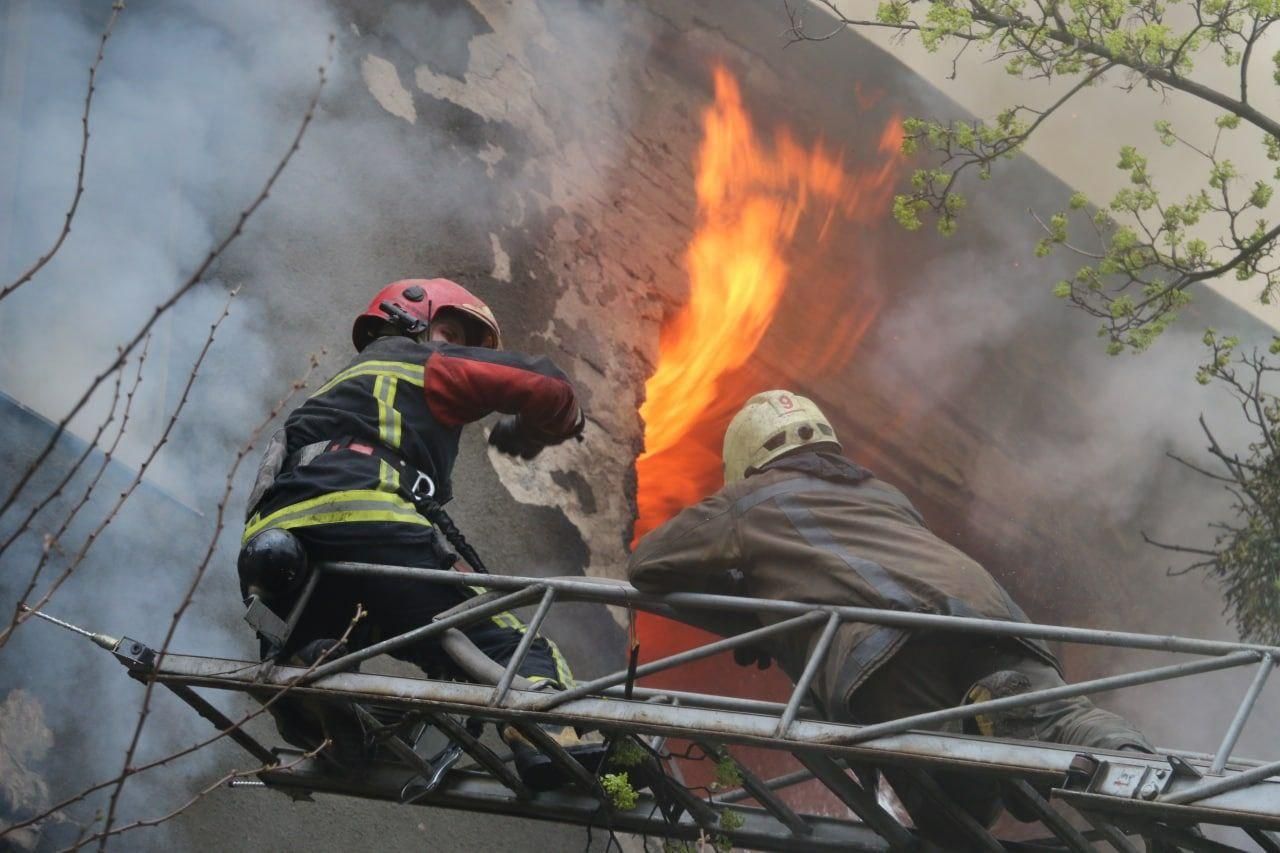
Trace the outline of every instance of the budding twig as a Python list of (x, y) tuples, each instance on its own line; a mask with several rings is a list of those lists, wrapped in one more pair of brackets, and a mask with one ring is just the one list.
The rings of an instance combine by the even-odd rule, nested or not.
[[(42, 499), (34, 504), (26, 516), (0, 544), (0, 557), (19, 538), (30, 529), (30, 525), (41, 511), (60, 496), (63, 490), (98, 446), (106, 430), (114, 420), (119, 401), (124, 371), (119, 371), (116, 375), (112, 401), (106, 416), (98, 425), (94, 435), (80, 455), (50, 492)], [(140, 380), (141, 367), (146, 358), (150, 340), (149, 335), (144, 344), (138, 367), (140, 375), (135, 379), (134, 390)], [(126, 415), (128, 410), (126, 403)]]
[[(180, 397), (159, 438), (153, 445), (129, 484), (119, 495), (115, 502), (99, 524), (90, 533), (62, 573), (55, 580), (31, 609), (40, 610), (80, 566), (101, 534), (115, 518), (143, 480), (152, 463), (166, 444), (189, 399), (191, 391), (203, 362), (211, 348), (219, 328), (229, 314), (231, 303), (238, 293), (237, 289), (230, 292), (221, 313), (211, 325), (203, 345), (188, 375)], [(14, 630), (29, 618), (30, 614), (19, 610), (11, 623), (0, 636), (0, 649), (4, 646)], [(47, 546), (36, 574), (43, 565), (53, 540)]]
[(358, 623), (363, 619), (367, 612), (358, 604), (356, 610), (349, 624), (333, 646), (320, 653), (315, 661), (281, 687), (256, 709), (243, 715), (226, 728), (211, 736), (182, 749), (147, 763), (130, 768), (123, 773), (95, 784), (24, 820), (0, 829), (0, 840), (11, 832), (34, 825), (106, 788), (118, 783), (123, 776), (137, 775), (167, 764), (199, 751), (241, 729), (244, 725), (265, 713), (279, 700), (300, 683), (306, 683), (310, 675), (345, 643)]
[[(15, 628), (29, 617), (23, 610), (54, 550), (82, 508), (86, 505), (109, 466), (128, 425), (135, 396), (143, 378), (143, 368), (149, 352), (150, 340), (149, 336), (140, 355), (134, 380), (127, 394), (120, 426), (112, 442), (104, 454), (100, 464), (76, 502), (68, 512), (58, 529), (47, 537), (41, 551), (41, 555), (22, 594), (18, 597), (15, 611), (10, 623), (0, 635), (0, 649), (2, 649)], [(47, 597), (28, 610), (39, 611)], [(118, 391), (123, 372), (117, 375), (116, 387)], [(8, 541), (13, 541), (22, 531), (20, 527)], [(87, 450), (86, 454), (96, 446), (97, 438)]]
[(256, 775), (268, 769), (288, 770), (315, 756), (331, 745), (331, 739), (326, 739), (314, 749), (304, 753), (287, 764), (264, 764), (252, 769), (230, 771), (197, 793), (176, 809), (156, 818), (140, 819), (120, 827), (106, 829), (87, 838), (81, 837), (72, 845), (62, 849), (61, 853), (69, 853), (95, 841), (100, 842), (100, 847), (104, 847), (107, 839), (139, 828), (152, 827), (165, 823), (181, 814), (210, 793), (227, 784), (233, 779)]
[(319, 80), (297, 132), (290, 146), (266, 181), (258, 195), (241, 213), (232, 228), (208, 254), (200, 265), (166, 300), (155, 306), (150, 316), (128, 342), (121, 347), (116, 358), (92, 379), (89, 386), (69, 412), (58, 424), (44, 447), (19, 478), (0, 507), (0, 517), (10, 509), (36, 472), (47, 459), (71, 420), (76, 417), (103, 382), (122, 367), (128, 357), (141, 342), (160, 318), (169, 311), (198, 283), (202, 280), (212, 265), (243, 231), (245, 224), (267, 198), (279, 177), (300, 147), (300, 143), (315, 114), (320, 95), (326, 82), (326, 66), (319, 67)]
[[(253, 430), (238, 452), (227, 474), (223, 492), (217, 504), (214, 528), (203, 556), (195, 571), (186, 593), (171, 617), (171, 621), (157, 655), (157, 666), (163, 661), (180, 622), (191, 603), (213, 557), (224, 527), (226, 508), (233, 489), (235, 476), (242, 462), (255, 445), (263, 432), (275, 419), (297, 392), (305, 387), (319, 363), (319, 358), (313, 355), (302, 378), (292, 384), (287, 394), (281, 398), (267, 415)], [(99, 850), (104, 849), (123, 787), (149, 713), (155, 681), (147, 681), (137, 723), (125, 756), (122, 772), (116, 784), (109, 803), (104, 833), (100, 837)], [(361, 614), (357, 611), (357, 621)]]
[(111, 6), (111, 14), (101, 36), (96, 57), (89, 69), (88, 83), (81, 120), (82, 126), (82, 136), (75, 190), (71, 204), (65, 215), (63, 226), (52, 247), (13, 282), (0, 289), (0, 302), (34, 277), (53, 257), (59, 250), (71, 231), (71, 225), (84, 191), (84, 181), (88, 146), (90, 137), (89, 120), (93, 97), (96, 90), (96, 74), (103, 60), (106, 44), (111, 35), (119, 14), (125, 7), (123, 0), (118, 0)]

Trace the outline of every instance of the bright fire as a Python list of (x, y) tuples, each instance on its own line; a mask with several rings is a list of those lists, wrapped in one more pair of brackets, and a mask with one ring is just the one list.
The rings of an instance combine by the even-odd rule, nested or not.
[[(719, 441), (730, 417), (750, 395), (766, 388), (733, 379), (753, 355), (778, 311), (790, 284), (787, 252), (803, 223), (811, 223), (819, 243), (839, 230), (837, 219), (874, 224), (885, 218), (900, 164), (901, 123), (893, 116), (880, 134), (877, 162), (856, 170), (847, 170), (841, 158), (819, 143), (808, 149), (785, 128), (777, 128), (771, 144), (758, 138), (732, 75), (724, 68), (714, 69), (715, 103), (705, 109), (696, 180), (697, 228), (685, 257), (690, 277), (689, 304), (661, 331), (659, 364), (647, 384), (641, 414), (645, 423), (645, 453), (637, 460), (638, 502), (637, 538), (720, 486)], [(844, 363), (871, 318), (831, 316), (832, 299), (814, 303), (814, 340), (822, 339), (820, 348), (803, 347), (807, 365)], [(857, 283), (824, 281), (823, 287), (853, 286)], [(816, 300), (820, 295), (811, 289), (802, 298)]]
[[(820, 245), (839, 232), (844, 250), (884, 225), (900, 166), (901, 122), (893, 115), (879, 133), (872, 161), (853, 169), (820, 143), (807, 148), (781, 127), (770, 141), (758, 139), (734, 78), (722, 67), (714, 71), (715, 103), (703, 110), (703, 138), (696, 167), (697, 228), (685, 256), (690, 278), (689, 304), (662, 330), (658, 366), (647, 384), (644, 416), (646, 452), (637, 460), (637, 538), (722, 486), (720, 447), (729, 418), (751, 395), (769, 387), (806, 386), (825, 373), (845, 367), (878, 312), (881, 298), (875, 288), (858, 288), (857, 268), (824, 275)], [(784, 700), (792, 686), (776, 667), (764, 672), (736, 667), (726, 654), (646, 678), (648, 686), (737, 693)], [(640, 612), (636, 624), (642, 660), (654, 660), (715, 638), (686, 625)], [(795, 769), (775, 753), (738, 749), (734, 755), (765, 776)], [(825, 801), (820, 794), (801, 785), (786, 792), (786, 799), (803, 798), (810, 809)], [(708, 784), (710, 777), (703, 761), (683, 767), (690, 784)], [(863, 116), (875, 108), (879, 95), (857, 91)], [(765, 335), (777, 318), (783, 318), (774, 337)], [(792, 281), (793, 267), (806, 272)]]

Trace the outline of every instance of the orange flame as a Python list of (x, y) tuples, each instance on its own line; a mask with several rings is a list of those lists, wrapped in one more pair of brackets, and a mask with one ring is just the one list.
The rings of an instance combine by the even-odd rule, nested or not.
[[(637, 460), (637, 538), (722, 485), (720, 447), (729, 418), (751, 395), (769, 387), (806, 386), (826, 371), (843, 369), (877, 315), (882, 297), (875, 288), (858, 287), (857, 269), (847, 269), (849, 242), (870, 238), (846, 231), (839, 276), (824, 276), (821, 256), (812, 250), (848, 222), (863, 224), (865, 233), (884, 222), (901, 163), (902, 122), (894, 115), (879, 135), (875, 162), (852, 172), (820, 143), (806, 149), (785, 129), (776, 130), (771, 144), (758, 140), (734, 79), (723, 67), (714, 70), (715, 100), (703, 113), (704, 137), (699, 151), (696, 188), (698, 226), (685, 256), (690, 278), (689, 302), (661, 332), (659, 362), (647, 385), (644, 406), (646, 452)], [(702, 690), (710, 689), (781, 700), (790, 695), (791, 683), (774, 668), (764, 672), (739, 668), (719, 656), (649, 677), (648, 686)], [(654, 660), (714, 638), (689, 626), (640, 612), (635, 622), (644, 660)], [(735, 756), (766, 776), (794, 769), (778, 753), (738, 749)], [(783, 798), (814, 808), (825, 801), (813, 791), (794, 787)], [(683, 766), (689, 784), (710, 784), (710, 772), (703, 762)], [(794, 245), (804, 248), (793, 264), (806, 271), (793, 282), (788, 255)], [(865, 113), (880, 95), (856, 91)], [(767, 334), (777, 318), (781, 320), (772, 335)]]
[[(637, 538), (720, 485), (719, 439), (732, 413), (754, 392), (765, 389), (731, 381), (733, 374), (748, 362), (770, 326), (787, 291), (790, 267), (785, 254), (808, 212), (817, 207), (822, 217), (816, 240), (828, 238), (837, 213), (852, 221), (877, 222), (885, 215), (900, 161), (901, 123), (895, 116), (884, 129), (879, 142), (880, 163), (852, 175), (820, 142), (808, 150), (784, 128), (776, 130), (772, 147), (760, 141), (744, 108), (737, 83), (725, 68), (714, 69), (715, 102), (703, 112), (704, 137), (699, 151), (696, 187), (698, 227), (685, 256), (690, 278), (689, 302), (661, 332), (659, 362), (646, 387), (646, 400), (640, 411), (645, 424), (645, 451), (637, 461), (638, 495)], [(820, 311), (821, 345), (812, 353), (828, 364), (846, 355), (871, 318), (832, 317)]]

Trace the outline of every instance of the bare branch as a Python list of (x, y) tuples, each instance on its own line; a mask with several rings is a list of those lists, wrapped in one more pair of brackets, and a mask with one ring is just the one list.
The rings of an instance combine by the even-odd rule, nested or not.
[(297, 685), (306, 683), (310, 674), (346, 643), (355, 627), (367, 615), (362, 606), (357, 605), (353, 618), (333, 646), (323, 650), (314, 662), (278, 690), (257, 708), (245, 714), (226, 728), (185, 748), (147, 763), (130, 768), (125, 772), (88, 787), (35, 815), (0, 830), (0, 840), (11, 832), (34, 825), (106, 788), (119, 783), (123, 777), (137, 775), (168, 764), (201, 750), (239, 730), (246, 724), (265, 713)]
[[(167, 442), (187, 403), (203, 362), (211, 348), (219, 328), (229, 314), (231, 304), (239, 289), (230, 292), (221, 313), (211, 325), (203, 345), (189, 373), (178, 401), (159, 438), (153, 445), (127, 487), (121, 491), (111, 508), (101, 521), (87, 537), (75, 556), (35, 604), (28, 604), (28, 610), (22, 610), (20, 606), (9, 626), (0, 635), (0, 649), (4, 646), (16, 628), (31, 617), (31, 610), (40, 610), (80, 566), (100, 535), (114, 519), (141, 483), (150, 467)], [(109, 461), (104, 459), (104, 468)]]
[(71, 204), (65, 215), (63, 226), (52, 247), (14, 281), (0, 289), (0, 302), (32, 279), (56, 254), (70, 233), (72, 223), (84, 191), (84, 181), (88, 146), (90, 136), (89, 121), (93, 97), (96, 90), (96, 75), (103, 60), (106, 44), (111, 35), (120, 12), (125, 8), (123, 0), (117, 0), (112, 4), (110, 16), (100, 38), (97, 54), (89, 69), (87, 89), (81, 118), (82, 136), (76, 183)]
[(89, 837), (81, 837), (72, 845), (63, 849), (60, 853), (69, 853), (95, 841), (100, 842), (100, 849), (104, 848), (107, 839), (136, 829), (160, 825), (180, 815), (206, 796), (234, 779), (257, 775), (268, 769), (288, 770), (314, 757), (332, 744), (331, 739), (326, 739), (314, 749), (302, 754), (287, 764), (264, 764), (252, 769), (230, 771), (197, 793), (180, 806), (165, 814), (155, 818), (141, 819), (120, 827), (106, 829)]
[[(135, 396), (143, 378), (143, 370), (150, 347), (150, 337), (147, 338), (139, 358), (134, 381), (127, 394), (121, 423), (111, 444), (106, 450), (96, 471), (87, 483), (78, 500), (69, 510), (57, 530), (48, 536), (39, 559), (22, 594), (17, 599), (14, 613), (9, 625), (0, 635), (0, 649), (4, 646), (15, 627), (27, 617), (23, 612), (27, 600), (33, 592), (52, 552), (82, 509), (88, 502), (114, 458), (115, 452), (127, 429)], [(117, 373), (117, 390), (123, 373)], [(10, 541), (23, 531), (18, 530)]]
[(1234, 484), (1236, 480), (1216, 474), (1196, 465), (1171, 451), (1164, 454), (1169, 458), (1205, 477), (1225, 483)]
[[(99, 424), (93, 437), (87, 444), (84, 450), (49, 493), (42, 499), (34, 504), (26, 516), (0, 545), (0, 557), (19, 538), (30, 529), (32, 523), (42, 510), (61, 495), (63, 490), (78, 472), (99, 444), (107, 428), (114, 420), (123, 378), (123, 370), (116, 374), (113, 398), (107, 416)], [(144, 344), (138, 367), (138, 373), (130, 397), (140, 381), (142, 365), (146, 359), (150, 337)], [(127, 417), (129, 406), (127, 401), (125, 412)]]
[[(267, 198), (276, 182), (300, 147), (300, 143), (315, 114), (321, 93), (326, 82), (326, 65), (318, 69), (318, 82), (293, 141), (264, 184), (257, 197), (241, 212), (234, 225), (221, 241), (212, 249), (193, 273), (164, 301), (154, 308), (150, 317), (127, 343), (120, 349), (116, 358), (90, 382), (89, 386), (70, 411), (58, 424), (43, 449), (29, 465), (0, 505), (0, 517), (10, 509), (35, 473), (48, 457), (69, 423), (84, 407), (102, 382), (121, 368), (128, 357), (150, 331), (158, 319), (174, 307), (205, 275), (213, 264), (243, 231), (245, 224)], [(331, 34), (329, 39), (331, 46), (334, 38)]]
[[(318, 365), (318, 358), (313, 356), (303, 378), (293, 384), (289, 392), (255, 428), (238, 452), (227, 474), (222, 495), (218, 501), (214, 528), (205, 552), (195, 571), (187, 591), (172, 615), (169, 627), (158, 651), (157, 666), (162, 663), (182, 618), (189, 607), (215, 553), (224, 528), (226, 508), (233, 490), (235, 477), (241, 464), (266, 428), (278, 415), (294, 394), (303, 388)], [(148, 680), (134, 733), (126, 752), (121, 776), (110, 798), (104, 832), (109, 832), (130, 766), (148, 716), (155, 682)], [(361, 618), (358, 608), (356, 619)], [(105, 837), (100, 849), (105, 847)]]
[(1209, 557), (1216, 557), (1215, 551), (1164, 543), (1153, 539), (1144, 532), (1141, 533), (1144, 542), (1166, 550), (1187, 553), (1191, 553)]

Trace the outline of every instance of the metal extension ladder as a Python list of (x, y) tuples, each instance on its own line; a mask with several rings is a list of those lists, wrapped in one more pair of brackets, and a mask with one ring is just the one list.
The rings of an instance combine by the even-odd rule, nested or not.
[[(239, 728), (228, 735), (268, 767), (249, 783), (300, 797), (326, 793), (575, 824), (687, 842), (699, 840), (764, 851), (1087, 850), (1230, 850), (1195, 831), (1200, 823), (1241, 828), (1267, 853), (1280, 852), (1280, 760), (1252, 761), (1232, 756), (1236, 742), (1280, 653), (1277, 647), (1195, 639), (701, 594), (648, 596), (625, 584), (578, 578), (522, 578), (353, 563), (327, 563), (319, 572), (405, 577), (490, 590), (420, 628), (310, 669), (158, 652), (126, 637), (112, 649), (133, 677), (162, 684), (221, 730), (233, 724), (195, 690), (208, 688), (242, 692), (264, 703), (286, 690), (291, 701), (329, 705), (358, 719), (371, 757), (355, 770), (288, 748), (269, 748)], [(822, 721), (802, 703), (836, 628), (843, 620), (1182, 653), (1194, 660), (867, 726)], [(981, 713), (1243, 666), (1255, 666), (1256, 674), (1214, 755), (1167, 750), (1151, 755), (932, 732), (928, 728)], [(674, 608), (774, 613), (778, 623), (604, 676), (558, 693), (532, 691), (515, 673), (554, 602), (589, 601), (671, 615)], [(788, 703), (638, 687), (634, 680), (790, 630), (820, 631), (820, 639)], [(376, 675), (353, 671), (362, 660), (505, 610), (534, 603), (538, 606), (511, 663), (476, 676), (486, 684)], [(938, 770), (997, 783), (1004, 800), (1040, 820), (1045, 837), (1030, 841), (1001, 840), (967, 814), (932, 780)], [(953, 843), (941, 848), (917, 835), (863, 783), (868, 768), (901, 768), (960, 829)], [(509, 759), (480, 735), (489, 724), (515, 726), (574, 781), (561, 791), (535, 793), (523, 786)], [(570, 758), (539, 726), (551, 724), (601, 731), (627, 759), (602, 773), (629, 772), (633, 788), (622, 797)], [(733, 789), (713, 792), (687, 785), (667, 741), (687, 742), (730, 771)], [(778, 792), (813, 779), (849, 810), (846, 817), (833, 817), (796, 808)], [(741, 745), (793, 755), (802, 769), (766, 780), (733, 756)]]

